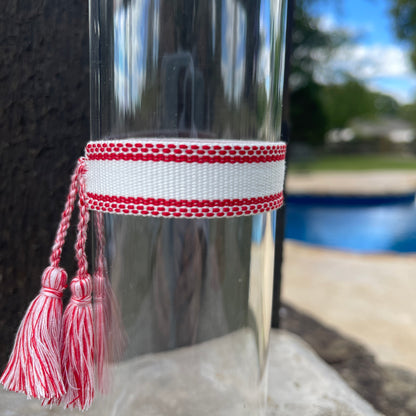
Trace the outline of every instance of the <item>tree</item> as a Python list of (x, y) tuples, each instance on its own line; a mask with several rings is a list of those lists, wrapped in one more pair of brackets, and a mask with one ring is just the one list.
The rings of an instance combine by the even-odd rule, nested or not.
[(315, 0), (298, 0), (294, 11), (293, 22), (291, 68), (291, 84), (292, 90), (305, 86), (305, 84), (313, 80), (313, 73), (322, 61), (322, 59), (329, 58), (332, 53), (347, 40), (345, 33), (338, 31), (322, 31), (319, 26), (319, 20), (311, 16), (309, 11), (309, 7)]
[(397, 36), (401, 39), (409, 42), (412, 46), (411, 59), (414, 67), (416, 68), (416, 2), (413, 0), (391, 0), (392, 2), (391, 13), (393, 17), (394, 21), (395, 29)]
[[(295, 9), (292, 42), (291, 75), (290, 81), (291, 93), (291, 135), (294, 141), (315, 145), (323, 144), (326, 131), (331, 129), (347, 127), (352, 118), (374, 118), (378, 116), (397, 116), (399, 111), (399, 105), (392, 97), (371, 91), (360, 81), (350, 76), (343, 74), (343, 84), (334, 84), (324, 85), (317, 82), (314, 75), (325, 58), (329, 59), (339, 46), (351, 41), (343, 31), (324, 31), (320, 29), (319, 21), (310, 14), (310, 7), (316, 0), (297, 0)], [(405, 17), (409, 20), (408, 28), (401, 28), (403, 37), (413, 31), (415, 50), (416, 52), (416, 1), (414, 5), (412, 0), (393, 0), (398, 5), (407, 5), (407, 13), (401, 9), (396, 11), (403, 21)], [(414, 27), (410, 24), (415, 21)]]
[(321, 96), (323, 108), (327, 119), (327, 126), (328, 130), (336, 128), (345, 128), (351, 120), (358, 117), (363, 118), (374, 118), (378, 116), (394, 116), (398, 114), (399, 109), (399, 105), (392, 97), (379, 93), (370, 91), (359, 81), (353, 78), (349, 78), (344, 84), (336, 84), (328, 85), (323, 87)]
[(400, 107), (399, 111), (400, 117), (409, 122), (415, 127), (416, 127), (416, 103), (410, 103), (412, 104), (407, 104)]
[(318, 20), (310, 15), (309, 7), (315, 0), (297, 0), (294, 12), (292, 39), (291, 71), (290, 80), (290, 107), (291, 137), (296, 141), (316, 145), (322, 144), (324, 140), (324, 135), (327, 129), (327, 119), (322, 102), (322, 92), (323, 86), (314, 80), (314, 72), (320, 63), (323, 57), (329, 57), (334, 50), (346, 40), (345, 34), (338, 32), (327, 32), (320, 29)]

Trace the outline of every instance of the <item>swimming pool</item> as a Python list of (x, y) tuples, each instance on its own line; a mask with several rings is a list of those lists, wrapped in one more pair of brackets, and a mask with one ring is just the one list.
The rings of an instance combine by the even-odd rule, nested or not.
[(416, 216), (415, 193), (408, 194), (387, 196), (326, 196), (304, 195), (287, 195), (286, 200), (286, 238), (293, 239), (316, 245), (358, 252), (374, 253), (387, 251), (404, 252), (416, 252)]

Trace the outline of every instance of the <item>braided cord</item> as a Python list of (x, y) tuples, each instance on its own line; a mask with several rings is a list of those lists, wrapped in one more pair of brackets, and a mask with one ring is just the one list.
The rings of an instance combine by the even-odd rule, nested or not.
[(70, 223), (71, 218), (77, 196), (78, 186), (79, 179), (81, 174), (81, 170), (85, 170), (85, 161), (81, 162), (81, 158), (78, 162), (73, 174), (71, 178), (71, 182), (64, 210), (62, 213), (61, 218), (58, 229), (52, 249), (51, 255), (49, 259), (50, 265), (54, 267), (58, 267), (61, 259), (62, 250)]
[(105, 244), (104, 225), (104, 220), (102, 212), (95, 212), (94, 217), (95, 230), (96, 240), (96, 248), (97, 246), (96, 255), (95, 270), (96, 274), (103, 275), (105, 270), (104, 248)]
[(79, 196), (78, 200), (79, 212), (79, 219), (77, 227), (77, 240), (75, 246), (75, 255), (78, 265), (78, 276), (81, 278), (86, 277), (88, 272), (88, 265), (85, 248), (86, 246), (87, 234), (89, 218), (89, 213), (87, 205), (86, 188), (86, 164), (84, 158), (80, 158), (79, 164), (78, 190)]

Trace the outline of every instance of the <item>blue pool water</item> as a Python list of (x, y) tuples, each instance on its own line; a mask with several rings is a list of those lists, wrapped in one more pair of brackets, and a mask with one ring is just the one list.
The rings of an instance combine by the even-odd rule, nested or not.
[(396, 196), (366, 197), (330, 197), (299, 195), (286, 197), (286, 238), (298, 240), (312, 244), (334, 248), (359, 252), (381, 252), (385, 251), (408, 252), (416, 252), (416, 207), (414, 194)]

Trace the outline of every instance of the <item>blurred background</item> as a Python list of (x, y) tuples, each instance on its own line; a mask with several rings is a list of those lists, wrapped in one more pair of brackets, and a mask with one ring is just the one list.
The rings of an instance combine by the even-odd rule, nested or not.
[(416, 288), (416, 207), (415, 202), (416, 180), (416, 2), (409, 0), (297, 0), (294, 6), (291, 49), (289, 158), (286, 188), (287, 194), (285, 240), (283, 253), (281, 322), (283, 327), (296, 331), (311, 343), (324, 359), (335, 367), (351, 385), (386, 415), (416, 415), (416, 404), (410, 395), (416, 384), (416, 308), (413, 298)]
[[(284, 138), (289, 139), (285, 218), (284, 243), (277, 250), (276, 277), (281, 273), (281, 307), (279, 301), (280, 286), (277, 278), (273, 322), (300, 335), (362, 395), (387, 416), (416, 415), (414, 392), (416, 384), (416, 306), (413, 295), (416, 291), (416, 210), (414, 200), (416, 187), (416, 1), (405, 0), (288, 0), (288, 52), (286, 94), (284, 105)], [(80, 0), (68, 2), (5, 0), (0, 18), (0, 188), (2, 197), (0, 201), (0, 367), (5, 366), (16, 329), (28, 304), (39, 289), (39, 278), (46, 264), (75, 160), (82, 152), (89, 133), (88, 3)], [(70, 275), (74, 271), (70, 240), (62, 262)]]

